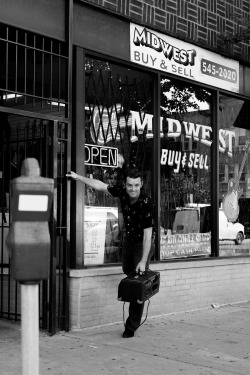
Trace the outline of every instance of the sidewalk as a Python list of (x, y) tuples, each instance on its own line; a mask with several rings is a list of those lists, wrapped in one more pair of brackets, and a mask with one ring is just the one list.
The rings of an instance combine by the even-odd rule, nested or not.
[[(101, 374), (130, 375), (140, 374), (147, 375), (212, 375), (241, 374), (248, 375), (250, 371), (250, 302), (235, 304), (191, 312), (152, 318), (148, 319), (138, 331), (135, 338), (122, 339), (123, 325), (119, 324), (82, 330), (83, 331), (62, 332), (51, 337), (41, 331), (39, 341), (40, 363), (40, 375), (81, 375), (86, 374), (97, 375)], [(0, 320), (0, 373), (4, 375), (22, 375), (21, 352), (21, 325), (4, 320)]]

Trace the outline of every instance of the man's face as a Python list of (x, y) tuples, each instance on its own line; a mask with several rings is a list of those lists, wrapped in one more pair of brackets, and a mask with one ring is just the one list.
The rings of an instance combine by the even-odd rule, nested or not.
[(127, 177), (126, 182), (126, 191), (132, 201), (136, 201), (139, 197), (140, 193), (140, 190), (142, 186), (142, 182), (140, 177), (136, 178), (133, 178)]

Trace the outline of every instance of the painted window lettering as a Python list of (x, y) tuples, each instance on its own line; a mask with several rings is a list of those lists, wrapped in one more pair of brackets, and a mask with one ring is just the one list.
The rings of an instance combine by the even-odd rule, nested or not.
[[(185, 121), (181, 122), (177, 119), (167, 118), (168, 126), (168, 132), (163, 134), (163, 119), (161, 116), (160, 121), (160, 137), (164, 135), (169, 138), (175, 138), (180, 137), (183, 132), (183, 127), (184, 129), (186, 138), (192, 138), (208, 146), (212, 145), (211, 136), (212, 130), (211, 126), (204, 125)], [(141, 113), (131, 110), (127, 120), (127, 126), (131, 128), (131, 134), (130, 138), (131, 142), (138, 142), (138, 135), (142, 135), (146, 130), (146, 138), (148, 139), (153, 138), (153, 115), (146, 113)], [(116, 134), (116, 129), (118, 120), (116, 112), (111, 108), (109, 112), (112, 114), (110, 122), (108, 116), (102, 118), (102, 132), (97, 133), (100, 125), (100, 118), (95, 117), (96, 121), (94, 123), (95, 132), (93, 131), (91, 135), (93, 142), (103, 146), (105, 138), (107, 143), (112, 140), (114, 134)], [(219, 132), (219, 151), (223, 153), (227, 152), (228, 156), (232, 158), (233, 142), (233, 138), (235, 138), (235, 132), (230, 130), (220, 129)], [(205, 166), (202, 168), (206, 169), (206, 161), (199, 158), (199, 156), (195, 156), (195, 165), (199, 164)], [(120, 129), (125, 129), (125, 118), (121, 115), (119, 119)], [(178, 164), (180, 164), (180, 155), (175, 155)], [(122, 108), (119, 103), (116, 108)], [(185, 158), (185, 153), (182, 158), (183, 163)], [(95, 133), (99, 134), (98, 135), (97, 140)], [(118, 135), (117, 139), (120, 139), (120, 135)], [(165, 158), (166, 154), (161, 157)]]

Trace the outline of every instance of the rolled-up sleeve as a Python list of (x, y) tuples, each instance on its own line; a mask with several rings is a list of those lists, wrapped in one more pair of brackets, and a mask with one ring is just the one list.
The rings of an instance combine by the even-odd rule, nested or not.
[(147, 198), (145, 200), (144, 198), (144, 203), (142, 206), (142, 211), (143, 211), (141, 216), (143, 220), (142, 221), (143, 230), (144, 229), (151, 227), (154, 227), (155, 223), (154, 222), (154, 206), (151, 199)]

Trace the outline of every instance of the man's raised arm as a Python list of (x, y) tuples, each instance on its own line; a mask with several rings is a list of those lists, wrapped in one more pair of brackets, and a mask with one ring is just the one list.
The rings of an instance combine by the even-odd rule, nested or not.
[(102, 191), (108, 193), (107, 187), (109, 186), (105, 183), (99, 180), (82, 176), (72, 171), (71, 171), (67, 173), (66, 176), (71, 178), (72, 179), (77, 181), (77, 180), (95, 189), (95, 190)]

